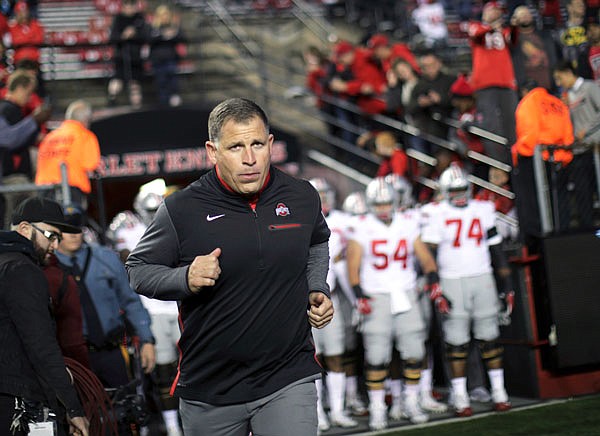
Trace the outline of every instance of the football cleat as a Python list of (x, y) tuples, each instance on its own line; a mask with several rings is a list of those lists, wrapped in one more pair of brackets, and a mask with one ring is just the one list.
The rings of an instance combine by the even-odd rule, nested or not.
[(492, 399), (494, 403), (494, 410), (501, 412), (510, 410), (512, 407), (505, 389), (501, 388), (492, 390)]
[(354, 416), (365, 416), (369, 413), (365, 405), (361, 399), (357, 397), (353, 398), (347, 398), (346, 403), (348, 411)]
[(460, 417), (469, 417), (473, 415), (472, 407), (471, 409), (470, 405), (470, 401), (467, 395), (461, 394), (455, 394), (453, 397), (453, 403), (455, 411), (455, 416)]
[(369, 412), (370, 416), (369, 421), (369, 428), (372, 430), (382, 430), (388, 428), (387, 415), (387, 407), (383, 404), (371, 404), (369, 407)]
[(389, 413), (389, 418), (392, 420), (396, 421), (401, 420), (404, 415), (403, 413), (402, 402), (400, 398), (392, 400), (392, 404)]
[(430, 391), (424, 391), (420, 393), (420, 405), (422, 410), (435, 414), (439, 413), (443, 413), (448, 410), (448, 406), (441, 402), (435, 400)]
[(320, 432), (324, 432), (330, 429), (330, 424), (326, 413), (322, 408), (318, 408), (318, 429)]
[(469, 392), (470, 399), (473, 401), (484, 403), (490, 402), (492, 398), (489, 392), (485, 387), (481, 386), (480, 386), (473, 389)]
[(419, 399), (416, 395), (414, 396), (406, 397), (404, 402), (404, 406), (403, 417), (404, 417), (414, 424), (419, 424), (427, 422), (430, 418), (424, 413), (419, 404)]
[(342, 413), (333, 414), (333, 412), (330, 416), (330, 425), (345, 428), (352, 428), (358, 425), (357, 421), (346, 415)]

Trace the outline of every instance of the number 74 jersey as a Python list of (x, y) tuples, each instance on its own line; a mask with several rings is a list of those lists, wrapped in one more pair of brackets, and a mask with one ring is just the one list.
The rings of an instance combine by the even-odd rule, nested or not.
[(459, 278), (475, 276), (492, 272), (491, 260), (489, 246), (501, 243), (502, 239), (495, 229), (496, 214), (494, 204), (488, 201), (470, 200), (466, 207), (456, 207), (446, 202), (434, 203), (427, 204), (421, 208), (422, 229), (421, 236), (423, 242), (437, 245), (437, 259), (439, 275), (445, 278)]

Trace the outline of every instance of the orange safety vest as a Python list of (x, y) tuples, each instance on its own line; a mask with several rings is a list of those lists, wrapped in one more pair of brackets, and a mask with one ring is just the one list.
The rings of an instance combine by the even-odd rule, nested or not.
[[(516, 120), (516, 131), (517, 139), (512, 148), (513, 164), (517, 165), (517, 155), (529, 157), (533, 156), (535, 148), (538, 144), (570, 146), (574, 141), (573, 128), (568, 107), (558, 98), (548, 93), (546, 89), (538, 87), (530, 91), (520, 102), (515, 112)], [(573, 158), (570, 150), (554, 150), (554, 160), (565, 165), (569, 163)], [(544, 160), (549, 160), (549, 153), (544, 150), (543, 155)]]
[(42, 141), (39, 148), (35, 183), (39, 185), (61, 183), (60, 163), (65, 162), (67, 169), (69, 186), (76, 187), (86, 194), (91, 193), (91, 185), (87, 173), (96, 169), (100, 162), (100, 149), (97, 137), (80, 122), (73, 120), (65, 120), (60, 127), (49, 133)]

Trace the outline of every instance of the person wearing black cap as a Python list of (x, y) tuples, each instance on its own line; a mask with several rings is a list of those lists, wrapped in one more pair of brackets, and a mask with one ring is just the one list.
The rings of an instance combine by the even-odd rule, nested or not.
[[(61, 207), (57, 202), (37, 197), (31, 197), (20, 203), (13, 213), (11, 231), (0, 231), (0, 333), (0, 348), (2, 352), (0, 360), (0, 434), (9, 434), (12, 425), (17, 425), (16, 435), (23, 435), (29, 432), (26, 421), (14, 420), (25, 406), (30, 414), (49, 406), (60, 417), (65, 416), (69, 423), (69, 434), (88, 435), (88, 422), (71, 381), (58, 345), (49, 309), (50, 298), (48, 293), (46, 280), (40, 267), (58, 246), (63, 234), (81, 232), (78, 228), (66, 223)], [(66, 434), (66, 430), (59, 425), (60, 434)]]

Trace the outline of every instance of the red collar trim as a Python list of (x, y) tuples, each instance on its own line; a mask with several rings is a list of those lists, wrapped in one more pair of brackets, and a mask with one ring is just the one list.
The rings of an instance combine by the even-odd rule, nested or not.
[[(262, 187), (257, 193), (252, 196), (248, 198), (249, 203), (253, 210), (254, 210), (259, 197), (268, 184), (270, 180), (270, 169)], [(236, 193), (224, 180), (221, 176), (218, 166), (219, 165), (215, 165), (216, 173), (217, 177), (219, 181), (225, 189), (232, 193)]]

